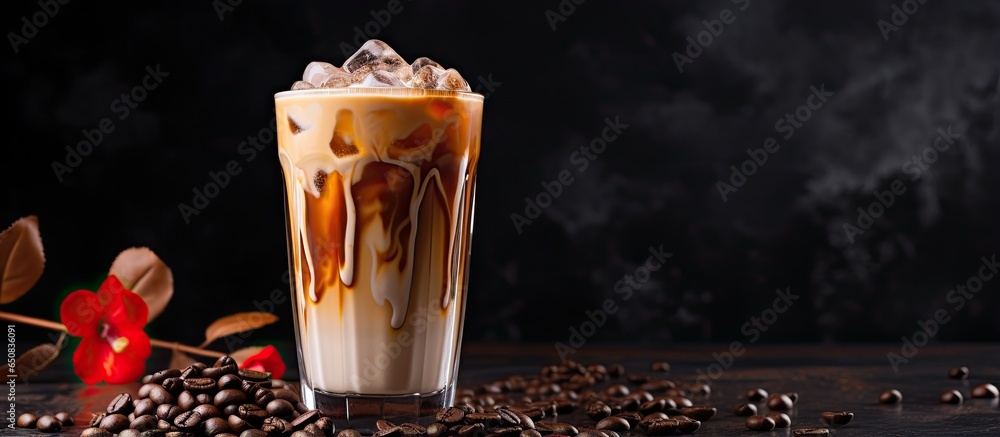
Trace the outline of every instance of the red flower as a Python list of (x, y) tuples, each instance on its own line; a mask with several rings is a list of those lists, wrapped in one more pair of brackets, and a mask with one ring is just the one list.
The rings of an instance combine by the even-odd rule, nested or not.
[(273, 379), (280, 379), (284, 374), (286, 370), (286, 366), (276, 348), (272, 345), (268, 345), (256, 354), (248, 358), (238, 366), (239, 368), (251, 370), (271, 372)]
[(148, 318), (148, 306), (138, 295), (124, 288), (116, 276), (111, 275), (101, 285), (96, 294), (87, 290), (78, 290), (68, 295), (61, 305), (60, 310), (61, 319), (69, 334), (83, 338), (73, 356), (74, 371), (86, 384), (95, 384), (102, 381), (112, 384), (129, 383), (137, 380), (145, 373), (145, 362), (151, 353), (150, 339), (143, 330)]

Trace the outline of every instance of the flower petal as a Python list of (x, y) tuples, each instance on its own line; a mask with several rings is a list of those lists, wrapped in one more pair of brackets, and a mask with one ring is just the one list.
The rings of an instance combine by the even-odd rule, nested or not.
[(105, 306), (106, 315), (105, 320), (119, 330), (123, 331), (134, 330), (141, 330), (148, 321), (148, 306), (138, 295), (129, 290), (125, 289), (116, 276), (112, 275), (107, 278), (98, 291), (98, 298)]
[(272, 373), (272, 379), (280, 379), (284, 374), (287, 368), (276, 348), (272, 345), (268, 345), (258, 353), (246, 359), (239, 367), (243, 369), (262, 369)]
[(121, 332), (121, 337), (128, 340), (127, 346), (119, 353), (112, 353), (111, 359), (105, 363), (107, 374), (106, 382), (110, 384), (122, 384), (135, 382), (145, 374), (146, 362), (152, 351), (149, 337), (141, 329)]
[(103, 309), (98, 297), (92, 292), (85, 290), (77, 290), (67, 296), (62, 302), (60, 308), (60, 317), (62, 322), (66, 327), (69, 334), (74, 336), (87, 338), (98, 336), (97, 325), (103, 315)]
[(107, 377), (107, 373), (104, 364), (113, 354), (110, 345), (105, 341), (96, 336), (84, 337), (74, 353), (73, 358), (74, 372), (87, 384), (95, 384), (102, 381)]

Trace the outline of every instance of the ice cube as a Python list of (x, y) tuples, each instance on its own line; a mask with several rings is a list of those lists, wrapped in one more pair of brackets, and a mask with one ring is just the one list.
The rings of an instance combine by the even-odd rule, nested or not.
[(406, 87), (406, 85), (395, 75), (389, 72), (381, 70), (376, 70), (369, 73), (358, 83), (355, 85), (363, 87)]
[(357, 82), (358, 78), (353, 75), (339, 69), (324, 77), (323, 78), (319, 86), (323, 88), (336, 88), (347, 87)]
[(441, 90), (464, 91), (472, 91), (469, 85), (455, 69), (451, 68), (444, 71), (437, 79), (436, 88)]
[(415, 60), (411, 65), (412, 72), (415, 74), (426, 65), (430, 65), (439, 69), (443, 69), (443, 67), (438, 63), (426, 57), (420, 57)]
[(403, 82), (408, 82), (412, 77), (412, 72), (409, 64), (389, 46), (380, 40), (373, 39), (366, 42), (358, 51), (345, 61), (343, 68), (347, 72), (359, 77), (364, 77), (372, 71), (385, 71), (390, 72)]
[(437, 81), (440, 76), (446, 72), (442, 69), (431, 64), (425, 64), (423, 67), (416, 71), (415, 71), (410, 85), (415, 88), (432, 89), (437, 88)]
[(302, 80), (308, 82), (317, 87), (321, 85), (325, 78), (339, 69), (331, 64), (324, 62), (317, 62), (315, 61), (308, 64), (304, 71)]
[(310, 82), (304, 81), (297, 81), (292, 85), (291, 90), (297, 90), (310, 89), (315, 88)]

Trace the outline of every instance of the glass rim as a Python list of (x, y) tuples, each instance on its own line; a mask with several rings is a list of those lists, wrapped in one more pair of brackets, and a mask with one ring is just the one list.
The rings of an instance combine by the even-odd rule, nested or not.
[(482, 94), (468, 91), (459, 91), (402, 87), (345, 87), (341, 88), (317, 88), (297, 90), (288, 90), (274, 93), (275, 100), (293, 97), (327, 95), (356, 95), (410, 97), (426, 96), (431, 97), (454, 97), (482, 102), (486, 99)]

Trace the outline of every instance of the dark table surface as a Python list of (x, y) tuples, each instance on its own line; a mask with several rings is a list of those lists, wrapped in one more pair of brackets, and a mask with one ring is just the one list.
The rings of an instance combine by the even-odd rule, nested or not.
[[(583, 363), (623, 363), (628, 372), (650, 373), (648, 364), (658, 359), (671, 363), (671, 372), (663, 377), (681, 384), (694, 381), (702, 373), (711, 383), (712, 393), (706, 398), (694, 398), (695, 403), (715, 406), (720, 411), (712, 420), (706, 421), (695, 435), (752, 435), (791, 436), (794, 428), (824, 426), (819, 418), (821, 411), (838, 410), (854, 412), (854, 420), (847, 426), (830, 430), (833, 436), (915, 436), (919, 435), (972, 436), (1000, 435), (1000, 410), (996, 400), (970, 399), (970, 389), (976, 385), (988, 382), (1000, 385), (1000, 344), (927, 345), (895, 372), (886, 354), (900, 349), (900, 344), (864, 345), (750, 345), (727, 366), (729, 345), (674, 345), (632, 347), (586, 346), (568, 357)], [(86, 423), (94, 412), (103, 410), (113, 396), (124, 391), (135, 393), (139, 384), (119, 386), (53, 382), (50, 375), (48, 382), (17, 383), (15, 412), (52, 413), (64, 410), (73, 413), (78, 423)], [(471, 388), (512, 374), (537, 375), (540, 366), (560, 362), (553, 345), (503, 345), (473, 344), (464, 346), (459, 380), (461, 386)], [(798, 392), (801, 398), (791, 412), (792, 428), (761, 433), (747, 430), (743, 418), (734, 416), (732, 410), (748, 389), (758, 387), (774, 392)], [(894, 387), (903, 393), (904, 399), (900, 405), (888, 406), (876, 403), (880, 392)], [(939, 394), (950, 389), (960, 390), (967, 399), (960, 405), (944, 405), (939, 402)], [(971, 368), (969, 380), (952, 380), (947, 377), (948, 370), (961, 364)], [(594, 423), (577, 412), (557, 420), (590, 425)], [(38, 431), (2, 428), (2, 435), (39, 435)], [(63, 434), (79, 434), (85, 427), (68, 428)], [(9, 405), (4, 404), (4, 427)]]

